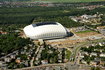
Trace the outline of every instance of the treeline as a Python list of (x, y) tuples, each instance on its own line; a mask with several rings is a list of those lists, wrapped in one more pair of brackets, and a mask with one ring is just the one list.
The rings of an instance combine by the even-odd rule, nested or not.
[(54, 22), (55, 21), (60, 23), (66, 27), (70, 28), (71, 27), (75, 27), (84, 25), (73, 21), (69, 18), (66, 16), (65, 16), (63, 17), (50, 18), (44, 19), (46, 18), (39, 18), (35, 19), (33, 23), (40, 22), (47, 22), (45, 21), (50, 22)]
[(42, 22), (45, 21), (45, 22), (49, 21), (53, 21), (62, 23), (64, 26), (69, 27), (71, 27), (83, 25), (72, 21), (69, 17), (70, 16), (79, 16), (85, 14), (95, 14), (96, 12), (103, 13), (105, 12), (105, 8), (104, 7), (102, 8), (97, 8), (93, 10), (81, 9), (74, 8), (70, 7), (27, 7), (11, 8), (7, 8), (1, 7), (0, 10), (0, 24), (31, 24), (33, 21), (34, 20), (38, 22)]
[[(59, 22), (56, 20), (60, 20), (59, 21), (67, 26), (69, 26), (65, 24), (72, 22), (73, 22), (69, 17), (70, 16), (76, 15), (80, 15), (87, 11), (88, 10), (84, 10), (74, 9), (76, 8), (72, 9), (71, 7), (37, 7), (25, 8), (27, 7), (23, 8), (22, 7), (18, 8), (0, 8), (0, 24), (31, 24), (34, 19), (38, 19), (41, 18), (46, 20), (47, 21), (51, 20), (54, 21)], [(67, 19), (69, 20), (65, 20), (65, 17), (68, 17)], [(76, 25), (78, 24), (77, 22)], [(42, 22), (41, 20), (40, 22)], [(75, 24), (74, 25), (75, 27)]]
[(0, 0), (0, 2), (8, 1), (9, 2), (21, 1), (32, 1), (30, 0)]

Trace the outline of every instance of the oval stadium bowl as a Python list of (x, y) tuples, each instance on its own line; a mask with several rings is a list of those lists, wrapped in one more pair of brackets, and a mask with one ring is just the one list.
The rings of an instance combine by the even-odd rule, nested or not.
[(43, 22), (41, 23), (33, 24), (26, 26), (23, 30), (27, 37), (29, 37), (29, 38), (37, 40), (38, 39), (49, 39), (62, 38), (68, 36), (68, 30), (59, 23), (57, 22)]

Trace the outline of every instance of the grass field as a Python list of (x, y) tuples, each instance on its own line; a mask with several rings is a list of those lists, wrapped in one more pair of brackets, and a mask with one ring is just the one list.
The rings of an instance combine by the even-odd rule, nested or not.
[(71, 51), (67, 50), (66, 51), (66, 57), (65, 55), (66, 59), (70, 60), (68, 59), (70, 59)]
[(45, 2), (92, 2), (101, 1), (105, 1), (105, 0), (32, 0), (32, 1)]
[(87, 30), (85, 31), (75, 32), (78, 33), (85, 33), (90, 32), (94, 32), (96, 31)]

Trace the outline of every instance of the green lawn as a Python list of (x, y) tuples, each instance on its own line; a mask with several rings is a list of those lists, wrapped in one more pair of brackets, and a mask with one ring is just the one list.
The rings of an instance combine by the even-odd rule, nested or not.
[(80, 31), (75, 33), (83, 33), (92, 32), (96, 32), (91, 30), (87, 30), (85, 31)]
[(70, 59), (71, 51), (67, 50), (66, 51), (66, 59), (70, 60), (68, 59)]
[(48, 2), (90, 2), (101, 1), (105, 1), (105, 0), (31, 0), (33, 1), (37, 1), (41, 2), (39, 1)]

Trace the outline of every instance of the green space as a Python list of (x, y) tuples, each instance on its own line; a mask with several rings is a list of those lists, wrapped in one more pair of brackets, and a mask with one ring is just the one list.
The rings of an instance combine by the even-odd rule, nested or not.
[(14, 2), (12, 1), (16, 2), (19, 1), (24, 2), (28, 2), (26, 1), (31, 2), (92, 2), (101, 1), (105, 1), (103, 0), (0, 0), (3, 1), (7, 1)]
[(9, 33), (11, 34), (1, 35), (0, 36), (0, 56), (1, 58), (3, 52), (4, 54), (5, 55), (19, 49), (23, 48), (23, 47), (28, 45), (28, 44), (32, 43), (29, 39), (25, 39), (20, 37), (19, 38), (17, 33)]
[(33, 1), (46, 2), (92, 2), (101, 1), (105, 1), (103, 0), (31, 0)]
[[(25, 7), (26, 8), (21, 7), (19, 8), (0, 8), (0, 24), (27, 24), (27, 25), (32, 23), (33, 20), (35, 20), (35, 22), (46, 22), (51, 21), (49, 22), (53, 21), (62, 23), (64, 26), (69, 27), (81, 26), (82, 24), (77, 23), (73, 21), (68, 17), (71, 15), (77, 15), (78, 13), (82, 14), (82, 13), (87, 11), (85, 10), (81, 10), (77, 9), (73, 8), (75, 9), (68, 7), (51, 7), (53, 8), (49, 7), (27, 7), (29, 8)], [(64, 10), (67, 10), (71, 12), (64, 12)]]
[[(27, 25), (32, 23), (34, 19), (35, 22), (46, 22), (50, 21), (50, 22), (52, 21), (59, 22), (66, 27), (74, 27), (80, 26), (84, 25), (77, 22), (72, 21), (69, 17), (70, 16), (74, 16), (86, 14), (95, 14), (97, 12), (104, 14), (105, 8), (97, 8), (93, 10), (81, 9), (81, 10), (74, 7), (69, 7), (70, 6), (66, 7), (27, 7), (11, 8), (1, 7), (0, 10), (0, 24), (25, 24)], [(104, 24), (105, 16), (103, 16), (102, 18), (103, 26), (105, 23)], [(64, 12), (65, 10), (69, 12)]]
[(43, 51), (42, 49), (41, 56), (41, 60), (48, 60), (49, 63), (58, 63), (58, 57), (59, 51), (56, 49), (48, 45), (45, 45), (45, 49)]
[(75, 33), (85, 33), (92, 32), (96, 32), (91, 30), (87, 30), (85, 31), (80, 31)]
[(65, 58), (69, 60), (70, 59), (71, 51), (67, 50), (66, 51)]
[(94, 67), (96, 66), (92, 67), (91, 66), (91, 70), (101, 70), (101, 68), (99, 67)]

